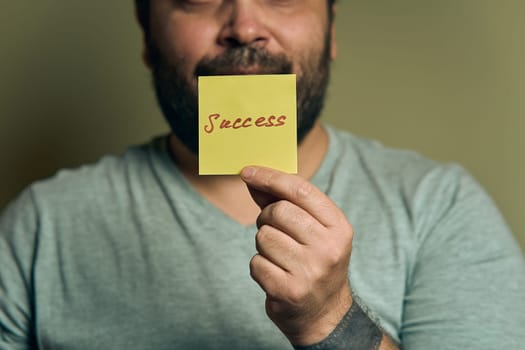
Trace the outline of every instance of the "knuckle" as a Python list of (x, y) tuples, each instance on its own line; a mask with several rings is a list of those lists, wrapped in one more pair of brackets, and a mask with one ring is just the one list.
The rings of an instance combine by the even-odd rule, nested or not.
[(294, 287), (289, 290), (287, 299), (290, 304), (297, 306), (304, 304), (308, 297), (308, 294), (306, 290), (300, 287)]
[(310, 280), (314, 283), (319, 282), (317, 281), (322, 281), (326, 273), (326, 271), (323, 267), (319, 265), (315, 265), (310, 269), (309, 274)]
[(353, 238), (354, 233), (354, 229), (351, 223), (349, 222), (345, 219), (344, 222), (343, 226), (344, 230), (348, 236), (351, 241)]
[(263, 225), (256, 234), (255, 239), (257, 252), (262, 250), (265, 244), (265, 243), (268, 239), (268, 234), (269, 230), (267, 225)]
[(271, 212), (271, 218), (277, 221), (280, 221), (287, 218), (289, 216), (290, 206), (289, 202), (288, 202), (284, 200), (279, 200), (281, 201), (276, 202), (272, 205)]
[(263, 188), (268, 189), (272, 187), (275, 182), (276, 174), (274, 171), (266, 171), (266, 176), (263, 178), (262, 183)]
[(252, 257), (252, 260), (250, 262), (250, 275), (252, 279), (256, 280), (256, 267)]
[(279, 237), (279, 233), (272, 227), (268, 225), (263, 225), (256, 234), (255, 236), (256, 250), (264, 255), (266, 252), (271, 251), (274, 247), (279, 245), (280, 243)]
[(309, 235), (310, 235), (317, 231), (318, 229), (318, 223), (315, 219), (310, 216), (306, 216), (304, 217), (298, 218), (302, 224), (304, 228), (305, 233)]
[(251, 259), (249, 264), (250, 272), (253, 278), (253, 275), (257, 267), (257, 263), (258, 255), (254, 255)]
[(303, 181), (296, 187), (295, 191), (295, 195), (297, 199), (303, 199), (309, 197), (313, 190), (314, 190), (314, 186), (309, 182), (307, 181)]
[(334, 227), (335, 231), (339, 237), (340, 235), (341, 239), (343, 239), (350, 242), (353, 240), (354, 233), (354, 229), (352, 225), (344, 215), (339, 218), (339, 219), (337, 223)]
[(254, 280), (258, 281), (262, 280), (264, 276), (261, 276), (261, 270), (262, 272), (261, 265), (261, 257), (259, 254), (255, 254), (250, 261), (249, 267), (250, 269), (250, 275)]
[(331, 270), (339, 266), (347, 260), (347, 256), (349, 256), (349, 250), (346, 244), (342, 244), (342, 242), (336, 241), (327, 244), (324, 253), (324, 263), (328, 270)]
[(345, 232), (343, 238), (344, 236), (344, 241), (342, 245), (348, 251), (350, 251), (352, 247), (354, 236), (354, 230), (351, 224), (347, 222), (347, 225), (344, 231)]
[(331, 249), (333, 250), (326, 257), (326, 263), (330, 269), (331, 269), (339, 265), (342, 259), (342, 251), (340, 248), (336, 247), (335, 249)]

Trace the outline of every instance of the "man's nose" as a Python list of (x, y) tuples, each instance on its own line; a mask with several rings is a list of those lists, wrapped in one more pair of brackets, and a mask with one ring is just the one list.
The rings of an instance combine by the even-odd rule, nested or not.
[(230, 47), (247, 46), (265, 46), (269, 38), (269, 32), (264, 23), (264, 15), (261, 7), (255, 1), (249, 0), (233, 0), (229, 3), (223, 27), (220, 34), (219, 40), (221, 45)]

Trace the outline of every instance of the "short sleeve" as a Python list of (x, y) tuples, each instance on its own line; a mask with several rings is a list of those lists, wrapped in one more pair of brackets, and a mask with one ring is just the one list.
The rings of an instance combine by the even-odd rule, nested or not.
[(36, 247), (37, 216), (30, 189), (26, 190), (0, 214), (0, 349), (8, 350), (36, 348), (32, 344), (32, 282), (32, 269)]
[(408, 350), (421, 349), (523, 349), (525, 341), (525, 265), (522, 252), (492, 201), (479, 185), (461, 167), (447, 166), (430, 172), (422, 182), (415, 200), (414, 226), (418, 233), (419, 247), (417, 259), (410, 277), (404, 302), (403, 326), (400, 334), (403, 348)]

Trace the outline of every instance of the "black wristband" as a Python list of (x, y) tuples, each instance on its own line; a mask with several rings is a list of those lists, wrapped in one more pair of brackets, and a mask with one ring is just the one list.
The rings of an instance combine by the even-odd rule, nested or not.
[(294, 350), (377, 350), (381, 342), (382, 336), (382, 332), (378, 326), (374, 323), (354, 300), (351, 307), (337, 326), (327, 337), (318, 343), (306, 346), (294, 346)]

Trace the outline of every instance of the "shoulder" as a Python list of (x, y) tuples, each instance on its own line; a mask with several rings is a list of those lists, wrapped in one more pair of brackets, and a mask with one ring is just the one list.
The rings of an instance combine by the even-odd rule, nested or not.
[(460, 165), (452, 163), (442, 163), (427, 158), (413, 151), (387, 147), (376, 141), (353, 135), (347, 132), (330, 128), (329, 132), (339, 150), (335, 167), (340, 168), (336, 176), (344, 180), (335, 180), (342, 188), (344, 182), (354, 183), (353, 191), (361, 191), (364, 198), (377, 200), (386, 211), (396, 218), (404, 217), (411, 230), (418, 237), (412, 237), (421, 242), (437, 227), (443, 227), (445, 220), (455, 225), (455, 231), (463, 224), (488, 220), (498, 228), (506, 230), (505, 223), (490, 197), (474, 178)]
[(503, 217), (492, 199), (485, 190), (469, 172), (459, 164), (437, 162), (412, 151), (389, 148), (375, 141), (353, 135), (343, 131), (334, 131), (334, 134), (345, 147), (344, 156), (349, 158), (348, 154), (353, 154), (355, 170), (352, 175), (369, 197), (374, 195), (382, 204), (391, 217), (391, 222), (399, 222), (398, 218), (404, 218), (420, 255), (435, 255), (456, 251), (458, 255), (465, 255), (465, 246), (469, 247), (468, 251), (477, 253), (486, 252), (493, 255), (504, 254), (518, 255), (519, 249)]
[(50, 211), (61, 212), (73, 211), (75, 208), (80, 211), (90, 207), (96, 207), (100, 205), (107, 207), (109, 203), (116, 201), (128, 191), (130, 184), (135, 184), (145, 178), (150, 177), (151, 169), (150, 163), (157, 154), (162, 151), (158, 149), (159, 138), (143, 145), (128, 147), (122, 154), (112, 154), (104, 156), (94, 163), (84, 165), (74, 168), (60, 170), (52, 177), (36, 181), (29, 186), (6, 207), (4, 215), (9, 217), (8, 213), (12, 213), (14, 207), (16, 212), (34, 212), (40, 214), (49, 214)]
[[(443, 163), (428, 158), (414, 151), (388, 147), (375, 140), (354, 135), (346, 131), (328, 127), (331, 139), (332, 147), (337, 149), (338, 159), (335, 163), (335, 167), (347, 168), (352, 167), (352, 171), (347, 173), (353, 177), (353, 181), (362, 182), (387, 195), (389, 193), (402, 195), (408, 198), (430, 194), (447, 189), (452, 192), (463, 182), (475, 182), (465, 169), (460, 165), (452, 163)], [(344, 170), (338, 173), (344, 176)]]
[(136, 167), (145, 162), (145, 153), (142, 147), (131, 147), (122, 154), (118, 155), (106, 155), (94, 163), (81, 166), (77, 168), (60, 170), (53, 176), (49, 178), (35, 182), (29, 188), (33, 195), (37, 201), (59, 202), (78, 201), (96, 195), (106, 193), (121, 186), (125, 180), (126, 174), (132, 167)]
[(416, 173), (424, 173), (433, 168), (442, 164), (425, 157), (414, 151), (389, 147), (384, 145), (378, 141), (368, 138), (355, 135), (347, 131), (331, 127), (327, 127), (332, 143), (340, 152), (346, 155), (350, 155), (362, 165), (372, 171), (382, 174), (389, 175), (401, 174), (409, 172), (413, 174)]

